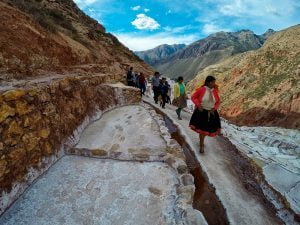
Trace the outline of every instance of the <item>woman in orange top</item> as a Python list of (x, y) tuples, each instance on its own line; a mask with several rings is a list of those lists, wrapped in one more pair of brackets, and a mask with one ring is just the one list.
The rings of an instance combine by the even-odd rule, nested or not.
[(216, 83), (215, 85), (216, 79), (212, 76), (208, 76), (205, 81), (205, 84), (196, 90), (194, 94), (192, 95), (191, 99), (195, 105), (195, 109), (190, 121), (190, 128), (194, 130), (195, 132), (199, 133), (200, 143), (200, 153), (204, 153), (204, 140), (206, 136), (216, 137), (220, 133), (221, 125), (220, 119), (219, 115), (217, 111), (220, 105), (220, 100)]

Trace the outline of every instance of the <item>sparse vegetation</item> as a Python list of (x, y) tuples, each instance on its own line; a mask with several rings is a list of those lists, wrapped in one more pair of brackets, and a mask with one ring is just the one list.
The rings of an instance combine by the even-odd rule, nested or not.
[(45, 8), (42, 3), (42, 0), (3, 0), (6, 2), (11, 5), (16, 7), (30, 15), (31, 15), (33, 19), (46, 29), (51, 32), (55, 32), (58, 31), (59, 26), (66, 29), (72, 33), (76, 33), (77, 32), (75, 28), (73, 27), (72, 22), (67, 19), (62, 13), (54, 9)]
[(288, 75), (286, 74), (275, 74), (277, 75), (269, 76), (263, 76), (261, 80), (256, 88), (248, 93), (249, 97), (255, 98), (257, 100), (261, 99), (262, 97), (266, 95), (266, 93), (276, 85), (281, 83), (284, 80), (288, 78)]

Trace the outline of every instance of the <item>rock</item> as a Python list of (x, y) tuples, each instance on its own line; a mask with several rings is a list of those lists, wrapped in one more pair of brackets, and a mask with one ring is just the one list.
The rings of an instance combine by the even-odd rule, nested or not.
[(68, 79), (65, 79), (61, 81), (60, 84), (60, 89), (65, 92), (69, 92), (71, 90), (70, 87), (70, 83)]
[(180, 146), (178, 144), (176, 145), (168, 146), (166, 150), (167, 153), (172, 154), (172, 155), (177, 157), (178, 158), (185, 159), (185, 157)]
[(150, 156), (148, 154), (144, 153), (135, 153), (137, 154), (133, 154), (134, 158), (138, 160), (146, 161), (150, 159)]
[(160, 196), (162, 193), (162, 191), (155, 187), (150, 187), (148, 188), (149, 192), (150, 192), (155, 195)]
[(39, 137), (44, 138), (44, 139), (48, 138), (49, 134), (50, 134), (50, 130), (45, 128), (46, 129), (42, 129), (39, 131), (38, 132)]
[(16, 100), (20, 98), (26, 94), (27, 93), (23, 90), (19, 90), (21, 89), (17, 90), (12, 90), (6, 91), (3, 95), (4, 99), (7, 101), (11, 101)]
[(26, 95), (23, 97), (24, 99), (25, 100), (29, 103), (33, 103), (35, 99), (35, 98), (29, 95)]
[(32, 111), (32, 107), (31, 107), (26, 103), (28, 102), (22, 101), (16, 101), (16, 111), (18, 114), (19, 115), (23, 115), (27, 114)]
[(6, 137), (4, 141), (5, 145), (13, 147), (14, 146), (18, 144), (20, 140), (20, 137), (12, 137), (14, 138), (10, 137)]
[(32, 113), (31, 119), (32, 117), (32, 122), (37, 122), (42, 119), (41, 113), (42, 112), (39, 111), (35, 112), (33, 115)]
[(203, 215), (200, 211), (196, 210), (191, 207), (190, 207), (186, 210), (186, 214), (187, 224), (190, 225), (208, 225), (208, 224)]
[(173, 167), (173, 166), (176, 161), (173, 156), (169, 156), (171, 157), (166, 158), (165, 162), (171, 167)]
[(186, 165), (179, 165), (177, 168), (177, 170), (179, 174), (183, 174), (188, 172), (188, 169)]
[(92, 150), (91, 151), (92, 155), (95, 156), (101, 156), (99, 157), (103, 156), (107, 156), (107, 152), (105, 150), (99, 149), (94, 149)]
[(49, 105), (48, 103), (44, 109), (42, 114), (47, 116), (52, 115), (56, 113), (56, 107), (51, 103), (49, 103)]
[(30, 117), (25, 117), (23, 124), (24, 127), (26, 128), (30, 126), (31, 125), (30, 121)]
[(5, 173), (7, 166), (7, 161), (3, 160), (0, 160), (0, 181), (1, 179)]
[(15, 114), (15, 109), (11, 107), (5, 103), (3, 103), (2, 105), (1, 103), (0, 110), (0, 123), (4, 121), (7, 117), (12, 116), (16, 115)]
[(9, 156), (13, 165), (18, 165), (23, 164), (23, 163), (26, 159), (26, 150), (22, 148), (18, 148), (13, 150), (9, 153)]
[(195, 186), (193, 185), (188, 185), (186, 186), (179, 186), (176, 190), (177, 194), (180, 196), (184, 197), (184, 199), (188, 202), (186, 203), (191, 204), (193, 201), (193, 199), (195, 191)]
[(38, 96), (39, 101), (43, 103), (48, 102), (52, 101), (51, 100), (51, 95), (46, 92), (40, 92)]
[(11, 136), (15, 134), (19, 135), (22, 134), (23, 134), (23, 130), (15, 120), (13, 120), (9, 125), (8, 131), (8, 135)]
[(30, 152), (31, 151), (36, 147), (40, 139), (41, 138), (37, 137), (34, 133), (29, 133), (25, 134), (22, 138), (23, 141), (26, 149), (26, 150)]
[(183, 185), (187, 186), (188, 185), (193, 185), (194, 183), (194, 177), (190, 174), (185, 174), (181, 176), (181, 178)]
[(115, 152), (115, 151), (119, 150), (120, 146), (119, 144), (113, 144), (111, 148), (110, 149), (111, 152)]
[(49, 142), (45, 142), (43, 148), (44, 146), (43, 151), (46, 155), (50, 155), (54, 153), (54, 150)]
[(25, 116), (23, 123), (23, 126), (27, 128), (28, 127), (34, 127), (35, 124), (39, 123), (39, 121), (40, 121), (42, 117), (40, 111), (35, 111), (30, 114)]

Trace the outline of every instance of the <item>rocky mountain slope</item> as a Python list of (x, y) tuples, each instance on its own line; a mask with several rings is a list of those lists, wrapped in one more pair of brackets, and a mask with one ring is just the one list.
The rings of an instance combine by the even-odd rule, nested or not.
[(106, 32), (104, 27), (96, 21), (84, 14), (76, 5), (72, 0), (30, 0), (26, 1), (18, 0), (2, 0), (0, 6), (0, 79), (6, 81), (12, 78), (23, 79), (25, 78), (54, 73), (63, 74), (81, 73), (90, 74), (101, 73), (114, 74), (114, 79), (121, 76), (129, 65), (134, 66), (138, 70), (150, 73), (151, 69), (128, 49), (121, 44), (114, 36)]
[(300, 78), (300, 24), (281, 31), (271, 36), (260, 49), (236, 55), (229, 58), (218, 64), (213, 65), (199, 72), (196, 77), (187, 85), (190, 93), (201, 84), (207, 75), (214, 75), (217, 79), (219, 84), (222, 101), (221, 112), (222, 116), (240, 125), (277, 126), (300, 129)]
[(160, 71), (164, 74), (171, 78), (175, 78), (179, 76), (184, 76), (185, 80), (190, 80), (194, 78), (198, 71), (199, 71), (210, 65), (214, 64), (223, 60), (233, 55), (251, 50), (260, 48), (263, 44), (267, 37), (271, 35), (274, 31), (270, 29), (264, 34), (259, 36), (255, 34), (249, 30), (242, 30), (238, 32), (219, 32), (211, 35), (206, 38), (200, 40), (191, 44), (182, 50), (171, 56), (167, 58), (160, 63), (153, 67)]
[(169, 57), (177, 52), (182, 49), (186, 47), (186, 45), (184, 44), (177, 44), (171, 45), (165, 44), (157, 47), (156, 48), (145, 51), (139, 51), (135, 52), (136, 55), (143, 60), (149, 64), (153, 66), (159, 63), (160, 63), (160, 61), (165, 59)]

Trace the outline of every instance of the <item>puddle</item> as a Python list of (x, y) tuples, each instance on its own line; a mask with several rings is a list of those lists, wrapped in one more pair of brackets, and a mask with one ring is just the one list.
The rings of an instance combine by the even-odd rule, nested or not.
[(200, 164), (197, 160), (195, 155), (191, 148), (180, 134), (177, 126), (173, 124), (171, 120), (162, 112), (154, 107), (154, 109), (157, 113), (162, 116), (169, 131), (171, 135), (171, 137), (177, 141), (183, 149), (186, 158), (186, 162), (190, 172), (194, 177), (195, 188), (196, 186), (193, 202), (193, 207), (198, 210), (202, 212), (209, 225), (229, 225), (228, 219), (224, 208), (217, 196), (213, 187), (209, 183), (201, 168)]

